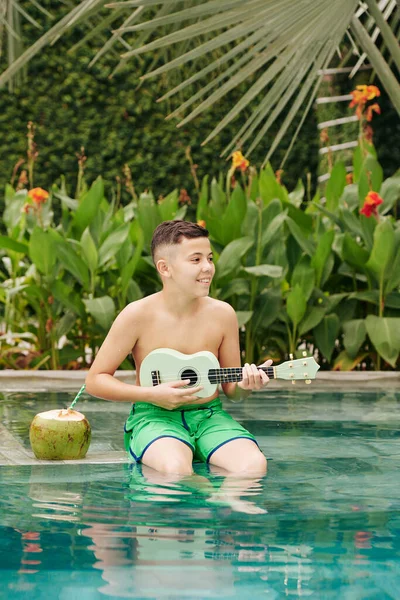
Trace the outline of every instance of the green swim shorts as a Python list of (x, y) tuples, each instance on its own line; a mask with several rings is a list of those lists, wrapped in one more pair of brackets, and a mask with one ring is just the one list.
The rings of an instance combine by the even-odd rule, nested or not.
[(150, 445), (157, 440), (164, 437), (169, 437), (177, 439), (189, 446), (193, 452), (195, 460), (208, 463), (213, 453), (219, 448), (228, 442), (240, 438), (249, 439), (257, 443), (253, 435), (232, 418), (227, 412), (222, 409), (222, 403), (220, 399), (216, 398), (208, 404), (189, 408), (170, 411), (147, 403), (138, 403), (134, 404), (124, 427), (124, 436), (125, 448), (136, 461), (140, 462), (145, 452)]

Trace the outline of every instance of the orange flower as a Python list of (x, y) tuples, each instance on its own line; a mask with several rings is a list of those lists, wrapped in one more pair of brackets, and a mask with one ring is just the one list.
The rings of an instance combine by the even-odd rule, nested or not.
[(368, 219), (372, 215), (377, 216), (377, 207), (383, 203), (383, 200), (377, 192), (370, 191), (367, 195), (365, 199), (364, 204), (361, 210), (360, 209), (360, 214), (365, 215)]
[(42, 203), (46, 202), (49, 196), (49, 193), (45, 190), (39, 187), (38, 188), (34, 188), (29, 191), (28, 193), (28, 197), (32, 199), (35, 204), (39, 205)]
[(277, 183), (282, 184), (282, 181), (281, 181), (284, 170), (282, 169), (278, 169), (275, 173), (275, 175)]
[(352, 96), (352, 100), (349, 106), (351, 108), (357, 105), (365, 105), (367, 101), (368, 101), (380, 96), (380, 89), (373, 85), (368, 86), (366, 85), (360, 85), (355, 87), (357, 88), (350, 93)]
[(371, 121), (373, 116), (373, 112), (376, 112), (377, 114), (381, 114), (381, 110), (378, 104), (376, 103), (372, 104), (367, 107), (365, 115), (366, 115), (366, 119), (369, 123)]
[(368, 85), (370, 86), (366, 86), (366, 88), (367, 100), (371, 100), (375, 98), (375, 97), (379, 97), (381, 95), (380, 91), (378, 87), (373, 85)]
[(205, 228), (206, 228), (206, 222), (204, 220), (201, 220), (197, 221), (197, 224), (202, 227)]
[(247, 169), (250, 163), (249, 162), (243, 155), (240, 151), (237, 151), (233, 153), (232, 158), (232, 166), (234, 169), (238, 168), (243, 172)]
[(350, 173), (346, 174), (346, 184), (348, 185), (353, 183), (353, 173)]

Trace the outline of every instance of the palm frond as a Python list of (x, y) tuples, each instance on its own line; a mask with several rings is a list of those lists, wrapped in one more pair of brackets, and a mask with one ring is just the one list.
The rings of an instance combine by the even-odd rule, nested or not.
[[(123, 52), (114, 72), (120, 71), (134, 57), (150, 52), (155, 57), (151, 67), (142, 79), (174, 73), (184, 76), (159, 98), (159, 102), (189, 91), (195, 83), (196, 89), (191, 96), (186, 96), (167, 118), (180, 118), (179, 126), (186, 125), (219, 102), (239, 86), (246, 86), (247, 90), (206, 138), (204, 143), (211, 141), (228, 125), (250, 109), (250, 115), (241, 126), (222, 154), (229, 154), (235, 147), (247, 144), (248, 154), (261, 143), (271, 126), (284, 116), (273, 144), (269, 149), (266, 160), (271, 156), (301, 109), (307, 106), (295, 135), (312, 104), (321, 79), (321, 72), (328, 67), (342, 40), (347, 36), (359, 58), (354, 71), (359, 68), (367, 57), (400, 114), (400, 85), (390, 66), (400, 71), (400, 51), (396, 35), (399, 19), (399, 11), (395, 0), (134, 0), (108, 2), (104, 0), (82, 0), (29, 48), (22, 53), (20, 19), (26, 19), (36, 27), (40, 25), (17, 0), (10, 0), (0, 5), (0, 56), (2, 51), (1, 40), (7, 39), (9, 66), (0, 76), (0, 86), (9, 81), (46, 45), (52, 44), (75, 25), (89, 22), (91, 29), (74, 48), (116, 26), (109, 38), (92, 60), (91, 65), (109, 52)], [(38, 0), (30, 1), (46, 15)], [(160, 67), (159, 57), (169, 56)], [(106, 17), (102, 11), (106, 7), (111, 11)], [(342, 60), (346, 61), (351, 57), (349, 52)], [(382, 44), (380, 50), (374, 42)]]

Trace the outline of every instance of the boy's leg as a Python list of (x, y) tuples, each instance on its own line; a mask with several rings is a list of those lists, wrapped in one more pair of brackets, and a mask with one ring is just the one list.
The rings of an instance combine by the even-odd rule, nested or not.
[(256, 444), (251, 439), (234, 439), (224, 444), (214, 452), (209, 459), (209, 463), (233, 473), (260, 475), (264, 475), (267, 470), (267, 461), (265, 457), (261, 452)]
[(168, 474), (190, 475), (194, 472), (192, 466), (193, 456), (191, 448), (183, 442), (171, 437), (163, 437), (153, 442), (145, 451), (141, 460), (142, 463), (160, 472)]

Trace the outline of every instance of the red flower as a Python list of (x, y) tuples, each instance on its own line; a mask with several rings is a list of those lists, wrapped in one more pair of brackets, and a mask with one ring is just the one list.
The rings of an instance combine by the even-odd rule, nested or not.
[(360, 209), (360, 214), (364, 215), (368, 218), (372, 216), (372, 215), (377, 216), (377, 207), (383, 203), (383, 199), (379, 195), (377, 192), (370, 191), (367, 195), (365, 199), (364, 204), (361, 210)]

